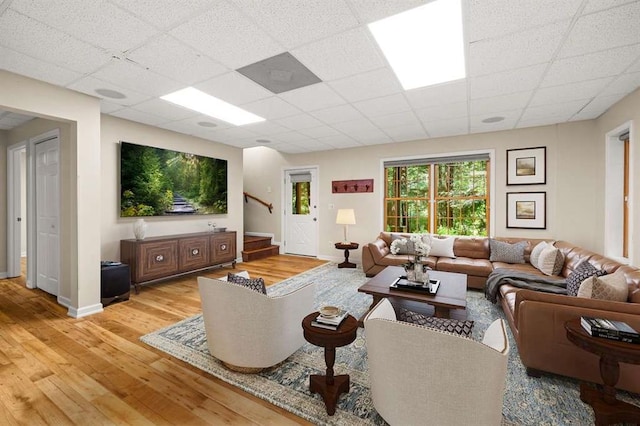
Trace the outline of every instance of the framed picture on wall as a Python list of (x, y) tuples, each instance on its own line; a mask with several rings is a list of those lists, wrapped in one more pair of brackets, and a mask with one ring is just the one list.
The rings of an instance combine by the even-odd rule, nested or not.
[(507, 228), (545, 229), (546, 229), (546, 192), (507, 192)]
[(507, 150), (507, 185), (521, 185), (542, 184), (546, 184), (546, 147), (537, 147), (533, 148), (527, 148)]

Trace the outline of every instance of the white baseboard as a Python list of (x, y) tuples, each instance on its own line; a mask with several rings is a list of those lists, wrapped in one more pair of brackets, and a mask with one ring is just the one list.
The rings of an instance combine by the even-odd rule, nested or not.
[(80, 318), (98, 313), (104, 312), (103, 305), (100, 303), (88, 306), (79, 308), (69, 307), (68, 315), (74, 318)]

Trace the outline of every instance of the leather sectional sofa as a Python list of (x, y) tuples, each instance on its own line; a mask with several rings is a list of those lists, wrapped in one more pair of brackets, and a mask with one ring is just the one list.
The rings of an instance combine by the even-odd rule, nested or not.
[[(566, 278), (584, 260), (610, 274), (619, 269), (624, 272), (629, 288), (628, 302), (618, 302), (547, 293), (514, 287), (507, 284), (500, 286), (497, 300), (501, 305), (516, 341), (521, 361), (531, 376), (537, 376), (542, 372), (548, 372), (602, 384), (599, 369), (599, 357), (579, 348), (567, 340), (564, 325), (566, 321), (584, 316), (599, 317), (626, 322), (640, 331), (640, 269), (621, 264), (613, 260), (564, 241), (558, 241), (554, 244), (563, 254), (565, 260), (559, 278)], [(505, 268), (539, 275), (543, 274), (529, 263), (529, 256), (533, 247), (541, 241), (549, 240), (518, 238), (495, 238), (511, 244), (526, 240), (525, 263), (514, 264), (501, 262), (491, 262), (489, 239), (485, 237), (456, 237), (453, 246), (454, 258), (428, 256), (425, 263), (434, 270), (468, 274), (468, 288), (482, 290), (490, 273), (496, 268)], [(370, 277), (375, 275), (389, 265), (400, 265), (408, 261), (408, 255), (393, 255), (390, 251), (392, 233), (382, 232), (375, 241), (364, 245), (362, 249), (362, 263), (365, 274)], [(640, 394), (640, 365), (620, 363), (620, 379), (615, 387)]]

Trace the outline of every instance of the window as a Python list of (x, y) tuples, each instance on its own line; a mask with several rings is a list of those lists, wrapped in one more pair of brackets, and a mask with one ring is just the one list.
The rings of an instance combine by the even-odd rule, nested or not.
[(426, 232), (444, 235), (476, 235), (485, 236), (489, 234), (489, 156), (481, 155), (385, 162), (385, 182), (384, 219), (385, 229), (390, 232)]

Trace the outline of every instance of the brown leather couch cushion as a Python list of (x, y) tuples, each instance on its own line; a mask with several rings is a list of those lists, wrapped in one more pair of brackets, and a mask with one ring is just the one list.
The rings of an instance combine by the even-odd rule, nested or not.
[(435, 268), (439, 271), (463, 273), (463, 274), (486, 277), (493, 271), (492, 263), (487, 259), (477, 259), (462, 257), (458, 257), (454, 259), (439, 257)]

